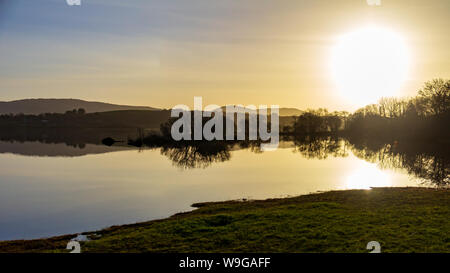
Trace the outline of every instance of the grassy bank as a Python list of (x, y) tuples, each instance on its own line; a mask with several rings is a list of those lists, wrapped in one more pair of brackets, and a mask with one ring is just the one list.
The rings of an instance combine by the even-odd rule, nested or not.
[[(333, 191), (290, 198), (242, 202), (234, 201), (196, 204), (197, 210), (187, 213), (178, 214), (166, 219), (122, 226), (117, 226), (91, 233), (93, 240), (81, 243), (82, 252), (367, 252), (366, 246), (369, 241), (379, 241), (383, 252), (450, 252), (450, 193), (448, 189), (402, 188), (377, 188), (370, 190)], [(68, 235), (46, 239), (0, 242), (0, 252), (64, 252), (68, 241), (76, 235)]]

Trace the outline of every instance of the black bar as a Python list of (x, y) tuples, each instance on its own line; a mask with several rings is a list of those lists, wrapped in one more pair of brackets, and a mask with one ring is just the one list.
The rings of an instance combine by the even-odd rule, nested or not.
[[(347, 269), (351, 268), (358, 269), (362, 272), (371, 269), (379, 268), (383, 272), (394, 265), (400, 266), (404, 271), (428, 264), (435, 266), (446, 266), (445, 262), (449, 259), (450, 254), (384, 254), (379, 254), (0, 254), (0, 261), (5, 268), (8, 263), (14, 264), (14, 268), (18, 269), (22, 266), (31, 265), (35, 268), (48, 268), (54, 266), (63, 269), (89, 270), (120, 269), (126, 272), (133, 272), (138, 270), (142, 272), (273, 272), (321, 272), (325, 270)], [(195, 261), (196, 266), (182, 267), (183, 262), (188, 260)], [(224, 260), (233, 261), (235, 266), (225, 265)], [(208, 271), (207, 261), (214, 261)]]

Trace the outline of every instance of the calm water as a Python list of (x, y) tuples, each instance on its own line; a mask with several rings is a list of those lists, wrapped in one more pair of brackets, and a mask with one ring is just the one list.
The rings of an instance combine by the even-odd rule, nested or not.
[(355, 150), (345, 146), (343, 141), (331, 149), (327, 145), (318, 147), (308, 144), (304, 146), (285, 141), (277, 151), (261, 153), (250, 148), (233, 148), (211, 156), (200, 155), (188, 150), (177, 151), (156, 149), (139, 150), (126, 147), (109, 147), (91, 144), (75, 147), (64, 144), (45, 144), (37, 142), (0, 142), (0, 240), (43, 237), (61, 234), (95, 230), (109, 226), (167, 217), (177, 212), (190, 210), (193, 203), (198, 202), (246, 198), (256, 199), (291, 196), (319, 191), (376, 187), (381, 186), (419, 186), (422, 182), (404, 168), (386, 168), (386, 160), (379, 160), (381, 152), (371, 154), (364, 150)]

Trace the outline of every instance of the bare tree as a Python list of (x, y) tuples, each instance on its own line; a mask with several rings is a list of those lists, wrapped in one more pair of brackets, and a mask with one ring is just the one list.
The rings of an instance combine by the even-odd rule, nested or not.
[(450, 110), (450, 80), (446, 80), (440, 78), (434, 79), (425, 83), (424, 87), (419, 91), (419, 98), (422, 99), (425, 106), (425, 115), (437, 115), (441, 114)]

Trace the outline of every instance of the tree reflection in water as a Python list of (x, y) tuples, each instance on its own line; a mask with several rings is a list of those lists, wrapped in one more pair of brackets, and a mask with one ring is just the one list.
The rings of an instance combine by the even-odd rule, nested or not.
[(423, 184), (431, 186), (444, 187), (450, 186), (450, 158), (448, 145), (444, 144), (409, 142), (402, 143), (396, 142), (387, 144), (382, 142), (364, 139), (347, 139), (335, 137), (314, 137), (309, 136), (299, 139), (294, 139), (295, 151), (300, 153), (307, 158), (325, 159), (329, 156), (338, 157), (347, 157), (349, 149), (357, 157), (366, 161), (377, 164), (380, 169), (393, 169), (404, 170), (410, 175), (422, 180)]
[(230, 146), (224, 142), (212, 142), (204, 143), (206, 142), (198, 143), (193, 143), (185, 144), (181, 144), (174, 146), (165, 146), (161, 147), (161, 154), (165, 155), (172, 161), (175, 166), (186, 169), (197, 168), (205, 168), (210, 166), (211, 164), (225, 161), (230, 160), (231, 156), (230, 150)]
[[(410, 175), (420, 179), (427, 186), (450, 187), (450, 151), (448, 143), (424, 142), (396, 142), (388, 143), (372, 138), (353, 137), (321, 136), (307, 136), (283, 139), (294, 146), (294, 152), (306, 158), (325, 159), (329, 157), (347, 157), (350, 151), (359, 158), (372, 163), (376, 163), (380, 169), (395, 169), (404, 170)], [(230, 160), (232, 149), (247, 149), (255, 153), (262, 153), (260, 147), (261, 143), (257, 141), (194, 141), (178, 142), (170, 141), (154, 142), (150, 141), (151, 146), (146, 143), (142, 146), (161, 149), (161, 153), (169, 158), (175, 166), (186, 169), (195, 168), (206, 168), (213, 164)], [(99, 144), (99, 140), (108, 135), (114, 136), (114, 139), (123, 140), (130, 134), (129, 130), (117, 130), (91, 129), (72, 132), (61, 130), (30, 130), (26, 132), (15, 130), (3, 131), (0, 135), (0, 140), (10, 143), (19, 142), (62, 143), (72, 147), (83, 149), (86, 144)], [(123, 142), (117, 142), (114, 146), (128, 146)], [(28, 155), (34, 151), (27, 151)]]
[[(450, 183), (450, 162), (447, 148), (438, 145), (419, 143), (385, 143), (360, 139), (349, 139), (328, 136), (322, 137), (307, 136), (302, 138), (290, 139), (294, 145), (294, 152), (298, 153), (307, 158), (324, 160), (329, 157), (348, 157), (350, 150), (356, 157), (375, 164), (382, 169), (391, 169), (404, 170), (410, 175), (420, 179), (426, 186), (448, 187)], [(256, 153), (262, 153), (259, 142), (230, 142), (221, 141), (217, 142), (182, 142), (171, 145), (161, 145), (161, 153), (169, 158), (175, 166), (186, 169), (208, 167), (212, 164), (226, 161), (231, 159), (231, 149), (247, 149)]]
[(333, 137), (319, 137), (303, 136), (305, 137), (293, 139), (295, 147), (294, 151), (299, 153), (306, 158), (325, 159), (329, 156), (338, 157), (344, 157), (348, 156), (348, 143), (341, 138)]
[(405, 170), (408, 174), (420, 179), (426, 185), (441, 187), (450, 187), (450, 158), (448, 145), (435, 143), (426, 143), (410, 142), (400, 143), (396, 142), (388, 144), (378, 143), (363, 141), (355, 141), (352, 150), (356, 156), (370, 162), (377, 163), (380, 168), (385, 169), (398, 169)]

